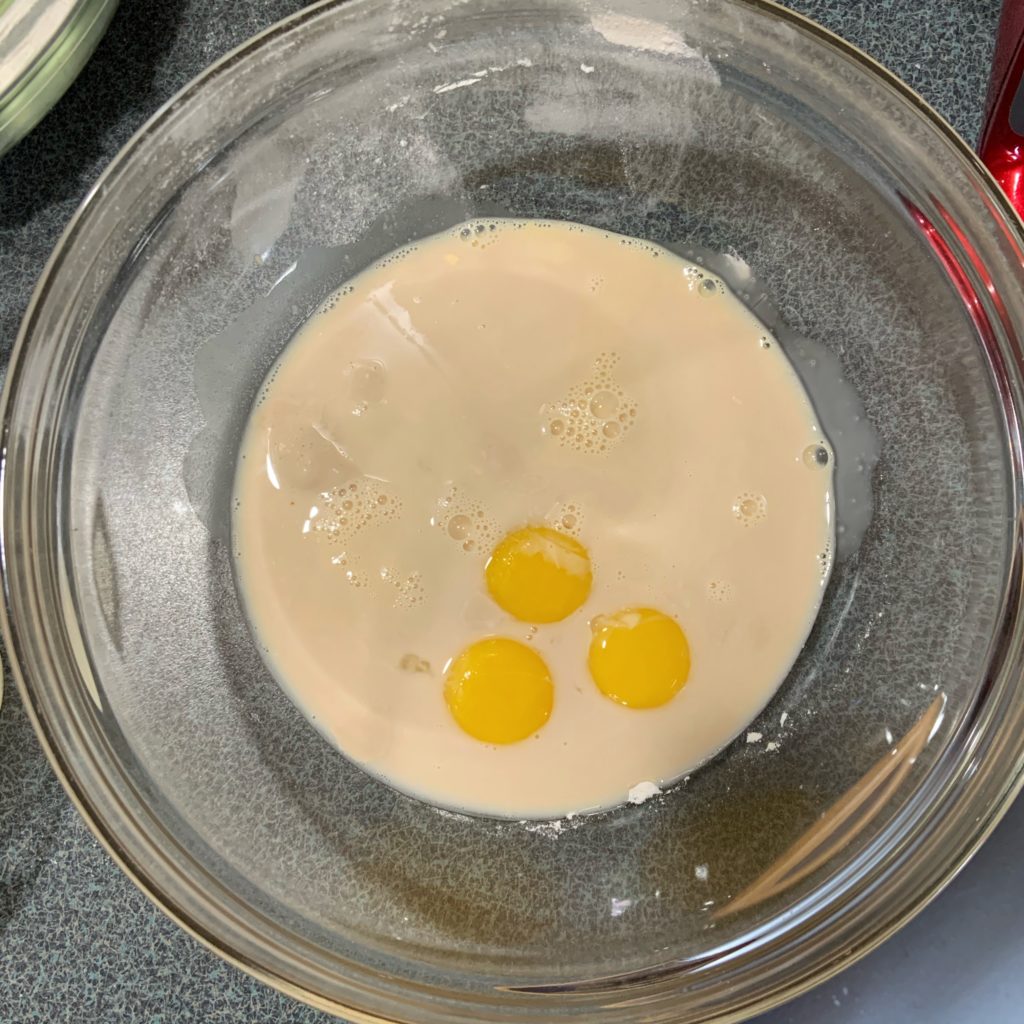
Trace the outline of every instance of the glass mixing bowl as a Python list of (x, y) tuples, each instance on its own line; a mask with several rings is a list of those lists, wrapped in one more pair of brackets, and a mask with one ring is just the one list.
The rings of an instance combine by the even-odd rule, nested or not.
[[(977, 159), (915, 95), (855, 50), (806, 21), (760, 0), (538, 0), (512, 7), (503, 0), (359, 0), (309, 9), (230, 55), (166, 106), (123, 150), (89, 196), (52, 257), (25, 320), (5, 395), (2, 509), (6, 636), (27, 707), (57, 773), (111, 854), (160, 906), (223, 956), (289, 993), (358, 1021), (736, 1021), (784, 999), (866, 952), (914, 912), (963, 864), (1020, 788), (1024, 747), (1021, 657), (1021, 355), (1024, 285), (1019, 224)], [(870, 474), (874, 516), (858, 548), (840, 551), (817, 624), (791, 675), (751, 731), (662, 798), (567, 823), (521, 824), (443, 814), (368, 777), (329, 747), (270, 678), (250, 638), (233, 583), (227, 530), (232, 472), (240, 429), (262, 376), (300, 323), (341, 281), (389, 250), (470, 216), (500, 214), (584, 221), (712, 259), (798, 361), (838, 360), (882, 453)]]

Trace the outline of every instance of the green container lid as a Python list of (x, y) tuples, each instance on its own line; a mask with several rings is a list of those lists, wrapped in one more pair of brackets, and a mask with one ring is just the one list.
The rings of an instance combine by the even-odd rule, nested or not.
[(0, 155), (28, 132), (51, 108), (78, 74), (104, 32), (116, 6), (116, 0), (0, 0)]

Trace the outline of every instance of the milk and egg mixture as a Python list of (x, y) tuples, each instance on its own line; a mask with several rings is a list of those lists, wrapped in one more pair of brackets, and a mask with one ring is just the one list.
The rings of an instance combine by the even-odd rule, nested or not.
[(496, 220), (467, 223), (389, 256), (354, 279), (303, 327), (270, 373), (254, 408), (241, 449), (233, 526), (241, 591), (256, 636), (275, 675), (313, 722), (345, 755), (400, 789), (447, 808), (518, 818), (544, 818), (616, 805), (640, 782), (668, 783), (712, 756), (754, 718), (783, 680), (811, 629), (831, 566), (832, 455), (796, 373), (763, 327), (715, 278), (656, 246), (570, 223)]

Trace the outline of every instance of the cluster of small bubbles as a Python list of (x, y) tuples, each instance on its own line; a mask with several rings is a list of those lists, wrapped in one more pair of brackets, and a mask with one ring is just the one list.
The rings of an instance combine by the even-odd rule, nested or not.
[(732, 507), (733, 515), (745, 526), (750, 526), (762, 521), (767, 516), (767, 501), (763, 495), (750, 492), (745, 492), (736, 498)]
[(489, 551), (498, 541), (498, 530), (480, 503), (467, 498), (457, 487), (452, 487), (446, 496), (437, 502), (437, 512), (431, 519), (431, 524), (440, 528), (449, 539), (460, 546), (464, 552)]
[(354, 289), (354, 285), (348, 284), (330, 294), (315, 310), (313, 315), (318, 316), (329, 312), (337, 306), (342, 298), (353, 293)]
[(707, 585), (707, 591), (710, 598), (715, 601), (722, 603), (729, 601), (732, 596), (732, 590), (731, 586), (728, 582), (720, 580), (712, 580)]
[(410, 608), (422, 603), (425, 593), (420, 572), (403, 573), (395, 568), (383, 567), (379, 571), (380, 582), (386, 587), (394, 591), (394, 608)]
[(818, 555), (818, 559), (821, 575), (823, 578), (829, 575), (832, 565), (832, 548), (831, 544), (827, 544), (824, 550)]
[(359, 569), (353, 557), (346, 551), (331, 557), (331, 564), (337, 566), (346, 582), (355, 588), (365, 588), (369, 581), (367, 575)]
[(403, 671), (412, 673), (427, 674), (431, 673), (431, 667), (430, 662), (420, 656), (413, 653), (407, 653), (399, 660), (399, 668)]
[(614, 353), (604, 353), (596, 360), (593, 372), (586, 380), (571, 387), (563, 400), (544, 407), (543, 432), (557, 439), (562, 445), (590, 454), (602, 454), (619, 441), (631, 427), (637, 415), (637, 407), (615, 380), (613, 370), (618, 358)]
[(827, 447), (820, 443), (814, 443), (805, 448), (802, 455), (803, 462), (810, 468), (817, 469), (828, 467), (831, 459), (829, 451)]
[(361, 477), (346, 484), (321, 493), (317, 504), (311, 508), (303, 532), (312, 532), (333, 543), (343, 543), (368, 527), (392, 521), (398, 517), (402, 508), (400, 500), (388, 492), (380, 482), (366, 477)]
[(263, 383), (258, 393), (256, 403), (257, 406), (262, 404), (268, 396), (272, 386), (278, 376), (280, 369), (280, 362), (277, 362)]
[(622, 238), (619, 243), (628, 247), (635, 248), (655, 258), (659, 257), (662, 251), (658, 246), (640, 239), (626, 238)]
[(760, 348), (767, 350), (771, 348), (771, 342), (770, 338), (766, 336), (762, 336), (759, 340), (759, 344)]
[(553, 528), (573, 536), (579, 536), (584, 520), (582, 509), (576, 503), (560, 503), (553, 506), (546, 515), (545, 522)]
[(382, 259), (376, 266), (380, 268), (385, 268), (400, 262), (408, 256), (418, 251), (418, 244), (409, 244), (394, 251)]
[(603, 277), (598, 276), (590, 279), (589, 284), (589, 290), (593, 293), (598, 292), (605, 282)]
[(485, 248), (491, 244), (498, 229), (498, 223), (491, 221), (471, 221), (455, 231), (458, 239), (469, 244), (475, 248)]

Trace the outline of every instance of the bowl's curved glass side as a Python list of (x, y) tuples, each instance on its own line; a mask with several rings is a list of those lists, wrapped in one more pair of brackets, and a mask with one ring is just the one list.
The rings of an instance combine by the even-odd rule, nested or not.
[[(8, 396), (4, 507), (9, 629), (41, 733), (86, 812), (148, 889), (222, 951), (308, 996), (402, 1020), (470, 1019), (496, 1007), (517, 1021), (561, 1014), (631, 1020), (630, 1004), (607, 978), (633, 974), (650, 1019), (690, 1020), (767, 1001), (869, 943), (918, 903), (971, 847), (1021, 770), (1017, 548), (1019, 357), (1013, 332), (1024, 316), (1015, 232), (965, 155), (894, 86), (794, 21), (752, 4), (626, 4), (596, 16), (577, 3), (541, 3), (513, 14), (497, 5), (351, 4), (310, 13), (189, 90), (140, 135), (71, 230), (30, 313)], [(391, 791), (345, 763), (311, 730), (262, 668), (237, 604), (225, 540), (234, 444), (258, 381), (296, 326), (339, 281), (396, 246), (475, 213), (571, 218), (667, 244), (728, 254), (739, 290), (748, 263), (790, 328), (836, 354), (881, 439), (874, 520), (859, 552), (838, 564), (818, 625), (786, 685), (755, 726), (764, 743), (738, 743), (662, 801), (547, 830), (442, 815)], [(905, 205), (924, 213), (967, 271), (992, 327), (986, 348), (961, 290)], [(976, 241), (971, 263), (959, 234)]]

